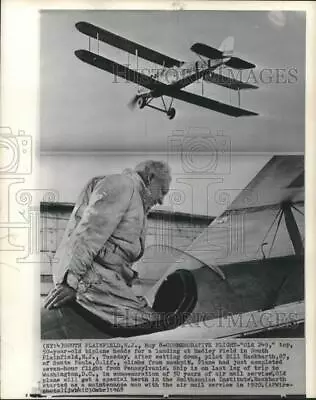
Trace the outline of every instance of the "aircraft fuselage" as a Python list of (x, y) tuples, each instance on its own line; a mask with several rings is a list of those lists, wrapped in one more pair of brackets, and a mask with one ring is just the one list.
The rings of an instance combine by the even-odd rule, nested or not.
[[(204, 76), (208, 73), (216, 69), (229, 59), (229, 57), (224, 57), (226, 58), (202, 60), (198, 60), (193, 62), (184, 62), (180, 67), (164, 68), (159, 69), (154, 73), (149, 75), (156, 80), (166, 85), (170, 85), (182, 88), (187, 86)], [(151, 97), (157, 97), (161, 96), (160, 90), (149, 90), (146, 88), (139, 88), (138, 94), (147, 94)], [(198, 79), (195, 78), (198, 74)]]

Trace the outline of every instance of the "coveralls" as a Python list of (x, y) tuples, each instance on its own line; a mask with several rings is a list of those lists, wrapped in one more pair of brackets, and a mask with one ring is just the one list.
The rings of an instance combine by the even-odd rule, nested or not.
[[(53, 278), (55, 284), (65, 282), (76, 291), (75, 309), (84, 317), (83, 322), (91, 317), (92, 322), (104, 322), (113, 326), (125, 328), (139, 326), (157, 320), (158, 316), (147, 304), (144, 298), (137, 297), (131, 287), (135, 273), (131, 268), (134, 262), (140, 259), (144, 253), (147, 212), (150, 199), (150, 193), (140, 176), (132, 170), (126, 170), (121, 174), (93, 178), (82, 191), (70, 217), (63, 239), (56, 253), (53, 264)], [(51, 310), (42, 310), (42, 338), (49, 338), (58, 323), (53, 321)], [(55, 310), (61, 319), (61, 312), (68, 313), (73, 311), (62, 307), (61, 311)], [(65, 333), (66, 338), (70, 335)]]

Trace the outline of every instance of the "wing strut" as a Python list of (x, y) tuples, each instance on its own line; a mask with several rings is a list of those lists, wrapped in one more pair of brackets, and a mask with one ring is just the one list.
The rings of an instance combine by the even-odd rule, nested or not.
[(163, 95), (159, 96), (161, 97), (162, 103), (164, 108), (160, 108), (151, 104), (149, 104), (152, 100), (154, 98), (144, 99), (143, 106), (143, 107), (146, 106), (148, 107), (164, 113), (168, 116), (169, 119), (173, 119), (175, 116), (176, 110), (172, 107), (173, 99), (172, 97), (169, 105), (168, 107), (164, 99)]
[(272, 251), (277, 235), (281, 222), (284, 212), (282, 208), (280, 208), (279, 213), (279, 215), (277, 225), (272, 242), (270, 247), (269, 256), (270, 257)]
[(287, 201), (281, 203), (281, 206), (274, 218), (262, 242), (257, 251), (258, 252), (261, 248), (262, 255), (265, 260), (266, 256), (263, 250), (264, 245), (265, 246), (269, 244), (265, 240), (276, 222), (277, 224), (276, 228), (270, 248), (268, 257), (270, 257), (276, 238), (279, 228), (279, 227), (284, 215), (285, 224), (296, 255), (299, 256), (304, 254), (304, 247), (301, 235), (294, 216), (292, 209), (293, 208), (301, 213), (291, 202)]
[(294, 249), (296, 255), (302, 255), (304, 252), (304, 248), (301, 236), (296, 222), (292, 211), (292, 204), (289, 202), (286, 202), (282, 203), (282, 209), (284, 213), (285, 221), (288, 232)]
[[(138, 51), (137, 47), (135, 51), (136, 59), (136, 70), (138, 73)], [(138, 83), (137, 88), (137, 92), (139, 93), (140, 91), (140, 87)]]

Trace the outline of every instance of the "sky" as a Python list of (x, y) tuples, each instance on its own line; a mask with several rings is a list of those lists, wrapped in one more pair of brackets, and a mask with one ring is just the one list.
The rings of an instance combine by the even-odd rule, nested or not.
[[(56, 151), (168, 151), (172, 133), (176, 131), (186, 132), (196, 127), (210, 130), (212, 135), (220, 131), (230, 138), (232, 152), (304, 152), (305, 50), (305, 14), (300, 12), (234, 11), (47, 11), (41, 11), (40, 103), (41, 107), (40, 116), (41, 150), (45, 152)], [(258, 112), (260, 116), (234, 118), (176, 100), (174, 104), (177, 111), (175, 119), (171, 121), (163, 114), (147, 108), (132, 111), (126, 106), (138, 89), (134, 84), (122, 82), (114, 84), (112, 75), (84, 63), (74, 56), (75, 49), (88, 49), (88, 38), (76, 30), (75, 25), (77, 21), (86, 21), (182, 61), (192, 61), (198, 58), (189, 48), (196, 42), (201, 42), (217, 48), (226, 36), (233, 36), (235, 40), (235, 55), (253, 63), (257, 66), (253, 71), (243, 71), (243, 78), (251, 83), (258, 83), (259, 89), (241, 92), (241, 107)], [(237, 105), (237, 96), (226, 89), (204, 83), (204, 96), (229, 103), (231, 95), (233, 104)], [(121, 63), (127, 63), (127, 53), (100, 42), (100, 54)], [(186, 89), (201, 94), (201, 83), (195, 83)], [(92, 44), (92, 51), (98, 52), (95, 40)], [(139, 67), (149, 65), (139, 61)], [(136, 64), (131, 56), (129, 62)]]

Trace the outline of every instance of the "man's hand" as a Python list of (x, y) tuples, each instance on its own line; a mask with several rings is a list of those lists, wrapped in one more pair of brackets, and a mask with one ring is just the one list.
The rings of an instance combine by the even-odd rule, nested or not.
[(48, 309), (57, 308), (69, 302), (74, 300), (76, 296), (76, 291), (72, 288), (66, 284), (58, 284), (57, 286), (52, 289), (46, 298), (44, 303), (44, 307)]

